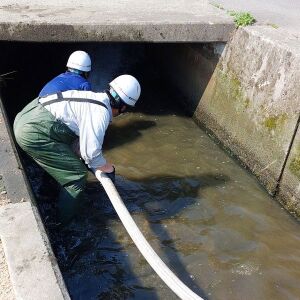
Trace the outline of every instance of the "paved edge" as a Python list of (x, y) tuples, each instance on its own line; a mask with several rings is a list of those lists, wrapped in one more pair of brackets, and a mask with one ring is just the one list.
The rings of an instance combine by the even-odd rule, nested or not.
[(4, 205), (0, 209), (0, 236), (3, 246), (14, 291), (17, 299), (26, 299), (30, 300), (41, 299), (70, 299), (69, 295), (52, 249), (38, 211), (35, 204), (35, 200), (28, 183), (27, 179), (23, 173), (21, 164), (16, 151), (9, 126), (6, 126), (6, 117), (5, 110), (3, 110), (2, 99), (0, 94), (0, 136), (1, 142), (0, 153), (1, 157), (0, 170), (8, 198), (13, 203)]
[(13, 289), (11, 282), (7, 264), (1, 239), (0, 240), (0, 300), (15, 300), (15, 297)]
[(234, 23), (226, 23), (212, 24), (206, 23), (180, 24), (97, 24), (72, 24), (38, 23), (18, 23), (0, 22), (0, 40), (13, 41), (51, 42), (143, 42), (205, 42), (228, 41), (231, 32), (235, 29)]
[(9, 204), (0, 208), (0, 233), (7, 262), (11, 280), (16, 298), (32, 300), (37, 299), (67, 299), (64, 289), (61, 288), (61, 284), (53, 267), (53, 257), (46, 245), (35, 217), (31, 204), (28, 201), (23, 203)]
[(1, 86), (0, 87), (0, 158), (1, 156), (0, 165), (0, 175), (2, 176), (1, 180), (3, 181), (4, 187), (10, 202), (20, 202), (29, 201), (30, 197), (28, 187), (28, 182), (25, 182), (23, 173), (20, 161), (18, 157), (17, 152), (15, 147), (10, 127), (5, 124), (9, 124), (6, 115), (5, 110), (2, 103)]

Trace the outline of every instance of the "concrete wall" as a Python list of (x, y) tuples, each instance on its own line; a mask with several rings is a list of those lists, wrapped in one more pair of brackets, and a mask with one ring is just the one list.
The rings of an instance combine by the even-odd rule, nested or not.
[[(183, 95), (186, 95), (191, 108), (197, 103), (198, 105), (194, 113), (195, 120), (212, 132), (223, 145), (239, 158), (241, 162), (255, 174), (271, 195), (275, 195), (280, 185), (280, 191), (276, 198), (290, 211), (300, 215), (300, 193), (299, 189), (300, 167), (300, 133), (297, 133), (295, 143), (293, 141), (299, 116), (300, 62), (298, 44), (291, 37), (281, 36), (271, 27), (256, 26), (239, 29), (233, 34), (209, 79), (207, 69), (213, 67), (214, 57), (206, 54), (200, 54), (191, 47), (186, 47), (182, 50), (185, 54), (167, 62), (173, 65), (173, 73), (178, 80), (172, 80)], [(291, 149), (291, 156), (288, 157)], [(204, 85), (207, 80), (207, 86)]]
[(184, 105), (185, 111), (192, 116), (199, 103), (199, 100), (204, 92), (215, 69), (219, 59), (219, 55), (223, 50), (225, 46), (225, 43), (199, 43), (197, 44), (177, 44), (157, 45), (156, 48), (151, 49), (153, 60), (159, 68), (159, 73), (164, 79), (168, 86), (172, 86), (173, 93), (180, 94), (181, 101)]
[(299, 127), (296, 133), (295, 139), (291, 148), (291, 151), (287, 159), (286, 167), (284, 169), (283, 175), (280, 182), (278, 194), (276, 195), (276, 199), (290, 212), (300, 218), (300, 134)]
[(30, 0), (1, 0), (0, 7), (0, 40), (10, 41), (67, 42), (86, 42), (90, 41), (105, 42), (109, 41), (118, 42), (126, 42), (130, 41), (141, 42), (172, 42), (227, 41), (229, 33), (235, 28), (231, 18), (223, 11), (209, 4), (207, 0), (189, 0), (187, 5), (186, 1), (176, 0), (171, 1), (151, 0), (134, 0), (128, 1), (110, 0), (87, 0), (83, 1), (65, 0), (53, 1)]

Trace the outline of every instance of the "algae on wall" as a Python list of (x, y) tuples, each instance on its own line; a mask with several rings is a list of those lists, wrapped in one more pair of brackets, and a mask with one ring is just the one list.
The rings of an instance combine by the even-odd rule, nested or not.
[[(255, 174), (271, 194), (275, 193), (282, 171), (294, 132), (298, 117), (299, 96), (295, 92), (295, 86), (300, 80), (299, 65), (295, 64), (295, 59), (291, 55), (290, 51), (265, 38), (253, 28), (239, 28), (228, 43), (220, 60), (194, 114), (194, 118), (208, 129)], [(292, 165), (296, 164), (295, 160)]]
[(296, 148), (295, 152), (292, 156), (291, 154), (291, 161), (289, 162), (288, 167), (292, 174), (294, 174), (300, 181), (300, 146), (299, 144)]

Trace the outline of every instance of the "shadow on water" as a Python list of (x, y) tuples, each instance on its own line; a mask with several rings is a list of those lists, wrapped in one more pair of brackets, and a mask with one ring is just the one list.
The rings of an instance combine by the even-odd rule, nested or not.
[(204, 174), (199, 177), (192, 176), (183, 178), (178, 176), (160, 175), (149, 178), (127, 178), (122, 185), (122, 189), (120, 192), (124, 199), (130, 196), (130, 192), (128, 196), (128, 190), (132, 184), (135, 191), (137, 188), (137, 184), (139, 185), (136, 197), (132, 206), (127, 202), (126, 203), (130, 212), (134, 212), (137, 205), (139, 211), (143, 214), (156, 238), (160, 240), (164, 259), (167, 264), (183, 282), (201, 297), (208, 300), (208, 296), (200, 286), (192, 280), (193, 275), (188, 272), (180, 256), (173, 239), (166, 228), (162, 223), (163, 220), (175, 218), (180, 216), (181, 212), (189, 206), (193, 206), (201, 197), (201, 191), (207, 187), (222, 185), (229, 181), (229, 177), (222, 175), (208, 174)]
[[(109, 127), (105, 136), (105, 150), (109, 150), (112, 148), (118, 147), (124, 144), (126, 144), (139, 138), (142, 136), (142, 131), (150, 128), (156, 126), (156, 122), (149, 120), (126, 120), (126, 118), (120, 127), (120, 124), (117, 125), (113, 123)], [(113, 138), (118, 135), (118, 139)]]
[[(52, 245), (64, 278), (72, 298), (73, 299), (163, 299), (157, 295), (155, 284), (147, 285), (141, 281), (135, 271), (136, 267), (141, 268), (141, 266), (133, 266), (138, 262), (129, 258), (129, 252), (133, 250), (132, 242), (122, 226), (108, 198), (99, 183), (94, 181), (89, 183), (86, 192), (86, 201), (78, 217), (67, 227), (60, 229), (54, 226), (56, 205), (53, 199), (56, 189), (55, 182), (49, 178), (36, 166), (30, 162), (28, 169), (33, 187), (37, 196), (40, 210), (47, 228)], [(162, 223), (166, 220), (176, 220), (184, 210), (201, 200), (201, 191), (207, 187), (222, 185), (230, 179), (226, 177), (209, 173), (204, 175), (186, 177), (162, 175), (140, 178), (117, 176), (116, 186), (129, 211), (135, 218), (144, 219), (145, 225), (139, 227), (146, 237), (152, 236), (150, 243), (154, 240), (158, 243), (158, 253), (166, 263), (182, 281), (201, 297), (208, 299), (209, 298), (188, 272), (182, 259), (183, 251), (176, 248), (175, 242), (180, 242), (170, 234)], [(43, 187), (48, 193), (41, 192), (40, 178), (44, 176), (44, 181)], [(151, 276), (155, 272), (150, 268), (144, 276)], [(170, 299), (174, 296), (169, 290), (165, 299)], [(117, 234), (111, 227), (117, 226)]]
[[(123, 299), (132, 298), (160, 299), (156, 296), (155, 287), (144, 287), (132, 270), (132, 264), (128, 259), (126, 252), (131, 250), (130, 242), (125, 238), (123, 243), (117, 239), (109, 228), (109, 224), (118, 218), (106, 195), (98, 188), (92, 187), (89, 197), (89, 203), (75, 225), (62, 231), (61, 235), (66, 239), (62, 242), (68, 250), (56, 253), (60, 259), (66, 259), (63, 271), (69, 283), (73, 276), (90, 273), (80, 285), (86, 285), (87, 290), (94, 286), (95, 292), (103, 299)], [(128, 179), (119, 178), (116, 184), (131, 214), (141, 214), (143, 219), (145, 219), (156, 239), (161, 241), (162, 252), (164, 261), (171, 267), (182, 281), (200, 296), (208, 299), (201, 287), (194, 282), (180, 257), (170, 234), (161, 222), (166, 219), (178, 216), (184, 209), (195, 204), (199, 190), (209, 186), (223, 185), (229, 179), (226, 177), (217, 177), (213, 174), (206, 174), (200, 177), (192, 177), (184, 178), (165, 175), (161, 175), (150, 178)], [(76, 281), (71, 280), (70, 290), (75, 291)], [(75, 292), (73, 299), (81, 299), (79, 295)], [(91, 284), (91, 276), (96, 285)], [(67, 253), (67, 259), (61, 256)]]

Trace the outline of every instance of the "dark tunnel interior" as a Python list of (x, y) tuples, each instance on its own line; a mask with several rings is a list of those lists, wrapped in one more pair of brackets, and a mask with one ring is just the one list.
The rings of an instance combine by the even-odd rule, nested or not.
[[(214, 55), (211, 44), (157, 43), (49, 43), (14, 42), (0, 41), (1, 52), (0, 73), (0, 85), (2, 92), (2, 101), (11, 124), (16, 115), (27, 103), (36, 98), (43, 86), (51, 79), (66, 70), (66, 63), (69, 56), (73, 51), (84, 50), (90, 54), (92, 62), (92, 70), (89, 79), (92, 85), (92, 90), (96, 92), (104, 90), (112, 79), (119, 75), (128, 73), (136, 77), (140, 82), (142, 89), (141, 101), (136, 105), (138, 110), (155, 102), (155, 95), (163, 89), (168, 91), (167, 101), (175, 99), (179, 101), (185, 113), (192, 115), (217, 63), (218, 57)], [(189, 80), (191, 75), (186, 73), (185, 64), (193, 64), (198, 68), (199, 56), (202, 61), (200, 66), (203, 70), (200, 81), (196, 83), (200, 88), (187, 87), (192, 93), (187, 95), (178, 86), (178, 80)], [(195, 50), (195, 57), (189, 58), (185, 47)]]
[(141, 81), (141, 85), (144, 86), (143, 82), (146, 74), (145, 69), (149, 70), (149, 57), (147, 53), (148, 48), (146, 45), (138, 44), (133, 45), (127, 44), (119, 44), (105, 43), (99, 44), (83, 43), (79, 44), (71, 43), (35, 43), (13, 42), (0, 42), (2, 60), (1, 61), (2, 95), (5, 109), (11, 123), (16, 115), (27, 103), (36, 98), (40, 90), (49, 80), (66, 70), (65, 66), (69, 55), (74, 51), (79, 50), (84, 50), (90, 54), (92, 61), (92, 70), (90, 78), (92, 84), (93, 92), (102, 91), (113, 78), (119, 75), (127, 73), (134, 75)]

